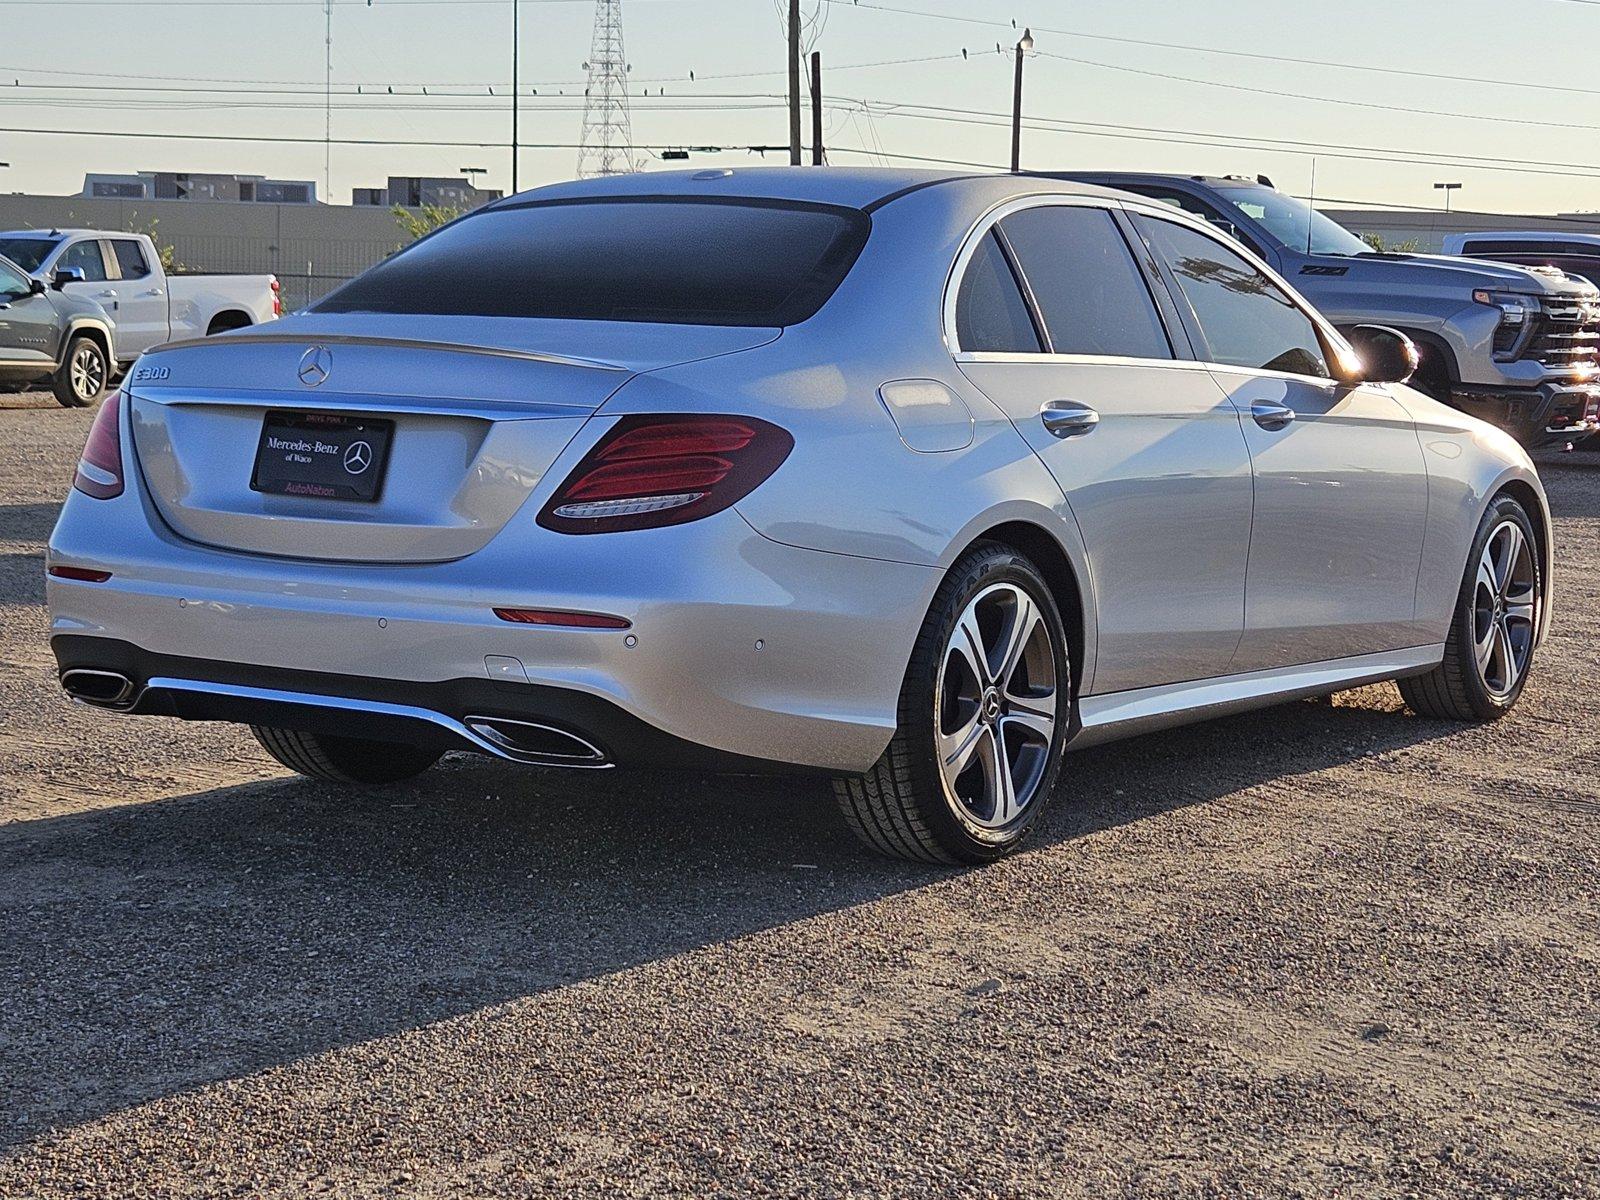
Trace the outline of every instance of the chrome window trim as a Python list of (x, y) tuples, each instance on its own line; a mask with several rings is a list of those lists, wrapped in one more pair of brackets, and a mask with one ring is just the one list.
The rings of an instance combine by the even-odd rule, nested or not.
[(1330, 391), (1348, 385), (1335, 378), (1308, 376), (1261, 368), (1251, 368), (1203, 360), (1185, 359), (1167, 360), (1105, 355), (974, 351), (959, 351), (952, 356), (956, 363), (983, 364), (1098, 365), (1148, 368), (1159, 367), (1217, 372), (1319, 385)]

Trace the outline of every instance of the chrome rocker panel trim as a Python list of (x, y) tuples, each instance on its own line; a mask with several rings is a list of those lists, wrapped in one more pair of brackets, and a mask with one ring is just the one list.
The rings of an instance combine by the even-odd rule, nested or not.
[(1425, 673), (1443, 660), (1444, 647), (1443, 643), (1291, 667), (1080, 698), (1079, 707), (1080, 730), (1067, 748), (1078, 749), (1174, 726), (1201, 721), (1404, 676)]

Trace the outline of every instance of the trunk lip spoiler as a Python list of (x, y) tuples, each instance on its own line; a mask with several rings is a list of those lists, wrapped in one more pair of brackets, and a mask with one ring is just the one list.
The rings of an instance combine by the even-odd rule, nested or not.
[(270, 344), (382, 346), (401, 349), (416, 349), (494, 357), (613, 372), (631, 373), (633, 368), (614, 362), (543, 352), (424, 339), (348, 334), (315, 335), (240, 331), (221, 337), (197, 337), (168, 342), (146, 350), (146, 357), (170, 351), (228, 344)]

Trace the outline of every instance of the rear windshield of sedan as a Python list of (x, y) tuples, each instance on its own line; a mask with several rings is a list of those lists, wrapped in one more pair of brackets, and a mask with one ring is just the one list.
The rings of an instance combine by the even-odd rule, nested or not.
[(480, 211), (441, 229), (375, 267), (318, 303), (312, 311), (541, 318), (764, 327), (795, 325), (815, 314), (843, 281), (865, 244), (871, 219), (856, 209), (782, 201), (655, 198), (527, 202)]
[(26, 272), (31, 273), (37, 271), (42, 263), (59, 243), (60, 239), (37, 237), (0, 237), (0, 256), (9, 259)]

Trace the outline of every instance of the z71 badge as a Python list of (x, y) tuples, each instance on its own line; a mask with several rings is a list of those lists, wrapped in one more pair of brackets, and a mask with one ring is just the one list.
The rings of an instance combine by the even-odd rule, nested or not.
[(170, 376), (170, 368), (165, 366), (138, 366), (133, 373), (133, 382), (166, 381)]

